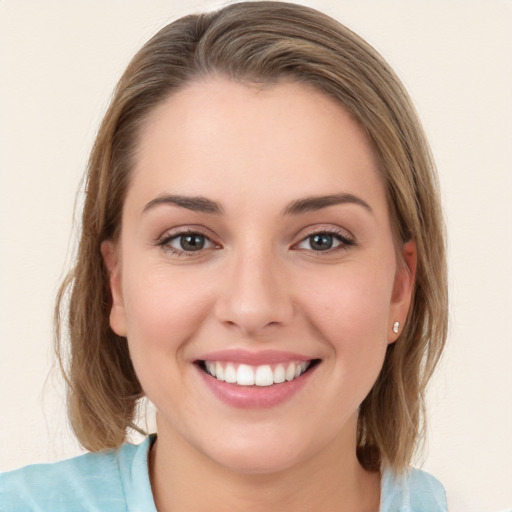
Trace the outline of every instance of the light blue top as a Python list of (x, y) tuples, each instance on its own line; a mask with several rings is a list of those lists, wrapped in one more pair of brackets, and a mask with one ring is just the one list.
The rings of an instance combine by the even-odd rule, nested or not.
[[(90, 453), (57, 463), (32, 465), (10, 472), (0, 474), (0, 512), (13, 512), (156, 512), (149, 479), (147, 459), (152, 436), (138, 446), (126, 444), (116, 451), (97, 453)], [(380, 512), (447, 512), (445, 493), (441, 484), (432, 476), (419, 470), (413, 469), (396, 479), (391, 472), (385, 470), (382, 475)]]

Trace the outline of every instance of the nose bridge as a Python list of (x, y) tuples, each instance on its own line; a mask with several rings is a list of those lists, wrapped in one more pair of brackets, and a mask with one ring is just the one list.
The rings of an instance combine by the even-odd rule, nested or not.
[(230, 264), (232, 268), (219, 301), (217, 309), (218, 318), (223, 322), (237, 327), (247, 334), (257, 334), (270, 326), (283, 325), (289, 322), (293, 314), (293, 306), (288, 284), (277, 254), (266, 244), (257, 243), (247, 242), (235, 250)]

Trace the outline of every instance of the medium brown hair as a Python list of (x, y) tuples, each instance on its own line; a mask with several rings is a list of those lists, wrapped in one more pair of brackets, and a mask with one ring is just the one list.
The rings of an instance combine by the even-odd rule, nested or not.
[[(410, 100), (399, 80), (378, 53), (362, 39), (338, 22), (315, 10), (292, 4), (269, 1), (232, 4), (216, 12), (184, 17), (164, 27), (135, 55), (119, 82), (98, 133), (90, 158), (86, 178), (82, 228), (76, 263), (61, 287), (56, 304), (56, 347), (67, 379), (69, 416), (74, 432), (84, 447), (94, 451), (118, 447), (125, 439), (128, 427), (137, 428), (133, 421), (136, 404), (143, 392), (133, 368), (125, 339), (116, 335), (108, 325), (112, 302), (107, 273), (100, 251), (101, 242), (109, 239), (116, 240), (120, 232), (122, 211), (141, 127), (154, 108), (170, 95), (195, 80), (213, 75), (222, 75), (240, 82), (274, 83), (283, 78), (307, 84), (340, 102), (364, 129), (380, 160), (379, 170), (385, 182), (395, 241), (399, 246), (411, 239), (416, 241), (418, 259), (413, 301), (403, 330), (395, 343), (389, 345), (382, 370), (374, 386), (360, 407), (358, 431), (358, 457), (365, 468), (378, 469), (382, 461), (397, 471), (403, 470), (410, 461), (418, 441), (423, 438), (425, 387), (441, 354), (447, 330), (447, 285), (443, 226), (435, 171), (428, 145)], [(70, 345), (67, 351), (63, 340), (61, 315), (69, 294), (67, 325)]]

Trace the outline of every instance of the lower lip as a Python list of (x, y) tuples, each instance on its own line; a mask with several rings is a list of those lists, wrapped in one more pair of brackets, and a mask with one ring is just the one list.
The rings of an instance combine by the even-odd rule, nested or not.
[(290, 399), (302, 389), (308, 381), (316, 369), (318, 365), (316, 365), (297, 378), (278, 384), (274, 384), (270, 386), (241, 386), (218, 380), (197, 367), (197, 369), (208, 388), (223, 402), (233, 407), (242, 408), (268, 408), (276, 406), (285, 402)]

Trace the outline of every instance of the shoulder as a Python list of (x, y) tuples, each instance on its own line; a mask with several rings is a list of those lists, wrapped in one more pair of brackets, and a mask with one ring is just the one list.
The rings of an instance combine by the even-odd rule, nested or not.
[(127, 494), (133, 494), (132, 478), (142, 476), (142, 488), (147, 498), (152, 500), (147, 469), (147, 452), (150, 438), (138, 446), (126, 444), (117, 450), (97, 453), (88, 453), (74, 458), (51, 464), (36, 464), (13, 471), (0, 474), (0, 512), (18, 512), (33, 511), (42, 512), (108, 510), (114, 512), (127, 511)]
[(410, 468), (400, 475), (396, 475), (388, 470), (384, 470), (382, 476), (381, 508), (380, 512), (447, 512), (446, 494), (442, 484), (434, 477), (428, 473), (414, 468)]

